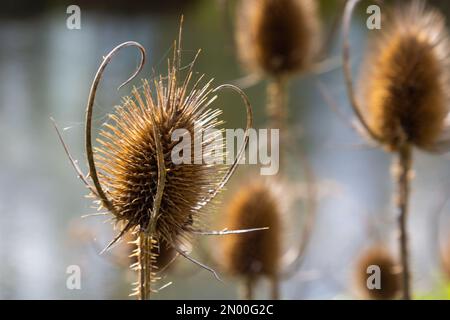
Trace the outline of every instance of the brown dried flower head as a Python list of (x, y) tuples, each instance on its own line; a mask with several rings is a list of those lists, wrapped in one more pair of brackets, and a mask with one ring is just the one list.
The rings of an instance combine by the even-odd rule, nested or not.
[(227, 207), (226, 223), (226, 227), (230, 229), (239, 229), (260, 228), (269, 227), (269, 229), (263, 231), (229, 236), (223, 239), (224, 266), (231, 275), (253, 278), (261, 276), (277, 276), (280, 268), (281, 246), (281, 212), (277, 197), (273, 192), (268, 184), (261, 181), (257, 181), (242, 187), (236, 194)]
[(394, 151), (398, 149), (400, 144), (409, 143), (426, 150), (432, 149), (443, 131), (450, 104), (449, 96), (450, 78), (449, 40), (444, 17), (436, 10), (426, 9), (423, 2), (414, 1), (405, 7), (397, 8), (383, 22), (383, 26), (370, 47), (365, 62), (364, 73), (360, 83), (363, 89), (363, 102), (367, 115), (367, 121), (369, 126), (376, 135), (380, 137), (387, 149)]
[[(178, 141), (172, 141), (172, 133), (177, 129), (186, 129), (194, 138), (194, 125), (199, 125), (205, 130), (217, 127), (221, 123), (217, 117), (222, 113), (217, 109), (205, 109), (212, 100), (210, 82), (201, 88), (188, 89), (191, 73), (180, 85), (177, 67), (171, 66), (167, 78), (161, 78), (154, 83), (154, 92), (148, 82), (144, 82), (141, 90), (134, 90), (132, 98), (126, 99), (123, 105), (117, 108), (115, 113), (110, 115), (111, 123), (106, 124), (100, 134), (102, 138), (98, 140), (101, 145), (97, 150), (96, 158), (99, 164), (101, 182), (105, 187), (114, 207), (115, 217), (118, 222), (125, 221), (129, 227), (138, 226), (145, 231), (149, 225), (158, 186), (158, 164), (155, 134), (159, 135), (164, 158), (165, 184), (153, 237), (163, 240), (167, 243), (174, 243), (176, 239), (189, 233), (198, 215), (203, 202), (209, 197), (209, 193), (216, 188), (225, 172), (225, 167), (221, 165), (196, 164), (192, 153), (192, 164), (173, 164), (171, 157), (172, 150)], [(206, 143), (209, 136), (202, 143), (202, 151), (206, 152)], [(192, 150), (196, 140), (192, 139)]]
[(245, 66), (251, 71), (276, 76), (304, 71), (310, 67), (319, 46), (320, 25), (316, 0), (242, 0), (238, 6), (236, 39), (239, 56)]
[[(401, 288), (400, 273), (397, 272), (396, 263), (394, 259), (390, 253), (380, 245), (376, 245), (363, 252), (357, 261), (354, 275), (354, 279), (356, 287), (360, 293), (364, 298), (382, 300), (388, 300), (396, 298), (399, 293)], [(368, 271), (369, 266), (378, 266), (380, 269), (380, 288), (368, 288), (367, 281), (371, 275)]]

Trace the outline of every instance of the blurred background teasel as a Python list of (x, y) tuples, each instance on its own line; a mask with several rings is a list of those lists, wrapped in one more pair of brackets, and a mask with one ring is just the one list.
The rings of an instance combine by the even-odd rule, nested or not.
[[(97, 255), (113, 236), (110, 226), (101, 218), (80, 219), (81, 215), (93, 212), (90, 199), (81, 199), (86, 189), (76, 180), (48, 117), (53, 116), (64, 129), (64, 137), (82, 168), (86, 170), (83, 140), (85, 105), (90, 83), (102, 56), (119, 43), (130, 40), (139, 41), (148, 51), (148, 63), (139, 77), (150, 78), (153, 69), (165, 75), (167, 59), (178, 31), (180, 16), (184, 15), (183, 49), (184, 61), (190, 61), (200, 47), (202, 51), (196, 65), (196, 71), (215, 78), (217, 84), (236, 81), (248, 75), (236, 54), (234, 46), (234, 23), (238, 0), (84, 1), (75, 3), (81, 7), (81, 30), (71, 30), (66, 27), (68, 1), (7, 1), (1, 3), (0, 18), (0, 299), (27, 298), (106, 299), (127, 297), (134, 277), (128, 269), (128, 261), (119, 261), (130, 252), (125, 244), (102, 256)], [(355, 266), (375, 233), (382, 229), (385, 235), (383, 244), (388, 253), (396, 252), (395, 218), (392, 203), (393, 186), (389, 174), (390, 156), (380, 151), (362, 146), (363, 140), (330, 111), (316, 86), (316, 80), (320, 79), (350, 115), (341, 69), (339, 65), (322, 72), (301, 74), (290, 79), (288, 112), (290, 129), (298, 137), (294, 141), (308, 156), (320, 188), (315, 228), (301, 268), (287, 281), (281, 281), (282, 298), (291, 299), (319, 298), (324, 299), (360, 297), (354, 292)], [(450, 171), (447, 159), (418, 152), (415, 160), (416, 172), (410, 210), (411, 258), (415, 292), (418, 297), (444, 297), (444, 271), (449, 269), (450, 208), (445, 201), (449, 195)], [(161, 291), (155, 299), (236, 298), (237, 282), (225, 276), (225, 284), (213, 280), (209, 274), (179, 258), (170, 268), (165, 282), (174, 281), (174, 285)], [(115, 88), (139, 62), (136, 52), (125, 49), (108, 68), (98, 93), (94, 123), (97, 130), (123, 95), (128, 94), (127, 87), (118, 92)], [(352, 22), (351, 37), (354, 70), (360, 65), (368, 33), (365, 10), (372, 1), (362, 1)], [(246, 88), (254, 109), (256, 128), (264, 128), (267, 123), (265, 113), (267, 81), (263, 80)], [(344, 1), (317, 1), (323, 32), (331, 29)], [(71, 265), (79, 265), (82, 273), (82, 290), (68, 290), (66, 268)], [(241, 108), (224, 108), (224, 118), (230, 128), (243, 127)], [(219, 246), (220, 239), (202, 239), (193, 253), (202, 259)], [(228, 187), (230, 194), (237, 190), (250, 167), (241, 166)], [(300, 200), (289, 213), (290, 224), (301, 225), (303, 205)], [(338, 28), (328, 56), (332, 58), (340, 55), (341, 38)], [(426, 2), (439, 9), (449, 20), (450, 10), (448, 1), (435, 0)], [(283, 228), (286, 243), (298, 237), (298, 229)], [(290, 165), (285, 168), (290, 176), (302, 177), (301, 167)], [(241, 103), (234, 97), (225, 94), (220, 103), (224, 106)], [(210, 218), (213, 225), (220, 225), (220, 212)], [(268, 282), (262, 281), (257, 286), (268, 288)], [(256, 290), (256, 298), (267, 297)]]

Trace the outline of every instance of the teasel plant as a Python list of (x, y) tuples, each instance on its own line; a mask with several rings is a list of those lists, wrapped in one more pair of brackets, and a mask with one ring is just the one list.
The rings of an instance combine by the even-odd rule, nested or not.
[[(267, 102), (266, 111), (269, 121), (269, 128), (280, 130), (280, 147), (284, 146), (287, 134), (288, 100), (288, 90), (290, 81), (296, 74), (304, 74), (312, 70), (315, 66), (321, 43), (321, 25), (316, 0), (245, 0), (238, 2), (237, 8), (235, 37), (238, 57), (245, 69), (258, 79), (260, 78), (267, 79)], [(280, 158), (284, 158), (283, 151)]]
[[(194, 80), (193, 67), (199, 52), (187, 67), (181, 66), (181, 26), (179, 40), (174, 43), (173, 58), (168, 60), (168, 75), (154, 77), (153, 86), (145, 79), (141, 87), (132, 89), (132, 95), (124, 98), (121, 106), (115, 108), (115, 112), (109, 115), (109, 120), (100, 131), (99, 146), (94, 149), (92, 142), (92, 116), (96, 93), (105, 69), (115, 54), (127, 47), (137, 48), (141, 55), (140, 64), (133, 74), (120, 88), (133, 80), (143, 67), (146, 59), (145, 49), (138, 42), (128, 41), (117, 46), (103, 58), (92, 83), (86, 109), (85, 141), (89, 175), (84, 175), (69, 151), (55, 123), (56, 130), (66, 152), (79, 177), (90, 191), (90, 197), (94, 198), (100, 212), (93, 215), (112, 215), (112, 220), (119, 234), (105, 247), (104, 252), (120, 241), (126, 233), (133, 232), (136, 249), (133, 254), (137, 262), (131, 267), (139, 273), (134, 294), (140, 299), (147, 299), (158, 290), (153, 284), (160, 278), (155, 265), (163, 244), (175, 250), (176, 254), (211, 272), (220, 280), (215, 270), (196, 260), (185, 249), (184, 243), (189, 243), (195, 235), (222, 235), (261, 231), (268, 228), (240, 230), (206, 231), (201, 227), (202, 216), (213, 209), (216, 196), (220, 193), (234, 172), (246, 148), (252, 123), (252, 108), (246, 95), (236, 86), (227, 84), (212, 88), (212, 80), (202, 84), (203, 75)], [(246, 110), (246, 128), (243, 142), (232, 165), (206, 164), (194, 154), (190, 155), (191, 163), (175, 164), (171, 157), (177, 142), (170, 139), (174, 130), (183, 129), (194, 138), (190, 147), (198, 142), (205, 153), (214, 137), (206, 133), (208, 129), (219, 127), (222, 123), (219, 119), (222, 110), (213, 108), (212, 104), (222, 90), (230, 90), (242, 97)], [(193, 133), (199, 124), (203, 140)], [(187, 70), (185, 78), (180, 79), (182, 69)]]
[[(411, 299), (411, 278), (408, 235), (407, 228), (413, 161), (412, 153), (414, 148), (437, 154), (448, 152), (450, 146), (448, 117), (449, 111), (449, 69), (450, 65), (449, 52), (449, 40), (444, 17), (435, 9), (427, 8), (423, 1), (413, 1), (390, 11), (383, 19), (382, 27), (372, 39), (362, 66), (362, 73), (358, 95), (354, 88), (351, 64), (349, 33), (353, 12), (360, 0), (347, 0), (343, 19), (343, 46), (342, 50), (343, 68), (348, 97), (357, 121), (351, 124), (354, 129), (363, 135), (371, 145), (375, 145), (394, 155), (393, 172), (397, 187), (395, 199), (397, 210), (398, 239), (401, 270), (402, 299)], [(325, 95), (327, 102), (334, 110), (339, 111), (329, 95)]]
[(222, 238), (220, 245), (222, 249), (221, 254), (215, 257), (220, 261), (221, 266), (228, 275), (237, 279), (240, 285), (239, 295), (241, 299), (251, 300), (255, 298), (255, 288), (262, 279), (269, 279), (270, 289), (270, 298), (275, 300), (280, 299), (280, 284), (282, 280), (290, 278), (297, 273), (303, 260), (306, 249), (312, 234), (315, 217), (311, 215), (306, 215), (303, 222), (303, 226), (299, 242), (295, 241), (289, 248), (285, 247), (287, 230), (293, 227), (288, 222), (288, 214), (292, 212), (295, 203), (300, 201), (308, 195), (303, 186), (292, 184), (284, 180), (265, 177), (258, 177), (252, 173), (247, 180), (251, 182), (240, 184), (236, 191), (231, 194), (224, 207), (224, 227), (232, 229), (248, 229), (247, 225), (256, 228), (268, 226), (268, 231), (233, 235)]

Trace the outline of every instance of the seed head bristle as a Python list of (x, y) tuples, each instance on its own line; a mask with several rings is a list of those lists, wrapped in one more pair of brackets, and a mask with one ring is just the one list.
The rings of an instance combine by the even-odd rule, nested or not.
[[(357, 261), (354, 276), (355, 284), (359, 292), (364, 298), (380, 300), (389, 300), (397, 297), (401, 290), (401, 282), (400, 273), (397, 272), (397, 265), (391, 254), (385, 249), (382, 246), (376, 245), (363, 252)], [(368, 272), (369, 266), (377, 266), (380, 270), (380, 288), (368, 288), (368, 278), (373, 274), (372, 271)]]
[(320, 31), (320, 22), (317, 10), (316, 0), (242, 0), (238, 6), (236, 39), (239, 56), (245, 66), (253, 72), (263, 73), (272, 76), (279, 76), (304, 71), (311, 66), (319, 47)]
[(227, 207), (226, 224), (227, 229), (239, 229), (260, 228), (269, 227), (269, 229), (262, 231), (228, 236), (223, 239), (224, 266), (231, 275), (252, 278), (257, 278), (261, 276), (266, 276), (270, 277), (277, 276), (280, 268), (281, 244), (281, 212), (278, 200), (268, 184), (258, 181), (242, 187), (236, 194)]
[(361, 82), (363, 97), (362, 101), (367, 113), (368, 124), (376, 134), (382, 138), (387, 149), (393, 151), (398, 150), (400, 144), (409, 143), (426, 150), (432, 147), (442, 132), (449, 109), (450, 66), (449, 51), (449, 40), (444, 17), (438, 11), (431, 9), (426, 9), (423, 2), (413, 1), (412, 3), (391, 12), (383, 23), (383, 27), (374, 40), (365, 60)]

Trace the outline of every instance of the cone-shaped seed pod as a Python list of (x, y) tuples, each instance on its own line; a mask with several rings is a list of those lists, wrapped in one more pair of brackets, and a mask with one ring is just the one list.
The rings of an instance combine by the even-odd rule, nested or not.
[(320, 32), (320, 24), (317, 9), (317, 0), (241, 0), (238, 6), (236, 39), (238, 52), (242, 62), (250, 71), (267, 74), (271, 76), (280, 76), (305, 70), (309, 68), (319, 48), (318, 36)]
[[(394, 259), (388, 251), (381, 246), (374, 246), (363, 252), (357, 261), (354, 277), (356, 288), (363, 298), (387, 300), (393, 299), (397, 297), (401, 290), (400, 274), (396, 271), (397, 267)], [(378, 288), (368, 287), (368, 280), (374, 271), (368, 268), (372, 266), (379, 267), (380, 273), (380, 287)]]
[(449, 97), (450, 77), (449, 40), (444, 18), (437, 10), (426, 9), (423, 2), (413, 1), (413, 3), (393, 11), (383, 21), (383, 27), (379, 32), (369, 48), (363, 69), (361, 80), (363, 108), (367, 114), (366, 118), (369, 126), (376, 135), (382, 140), (384, 145), (388, 150), (397, 151), (400, 145), (407, 143), (426, 150), (431, 149), (438, 139), (443, 130), (450, 103)]
[(258, 181), (242, 187), (228, 205), (225, 226), (230, 229), (236, 229), (259, 228), (269, 227), (269, 229), (264, 231), (237, 235), (231, 235), (223, 239), (223, 263), (229, 274), (246, 280), (254, 281), (263, 276), (275, 279), (278, 275), (280, 266), (281, 250), (281, 239), (282, 235), (281, 226), (281, 211), (278, 202), (279, 200), (272, 191), (268, 183)]

